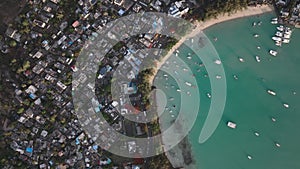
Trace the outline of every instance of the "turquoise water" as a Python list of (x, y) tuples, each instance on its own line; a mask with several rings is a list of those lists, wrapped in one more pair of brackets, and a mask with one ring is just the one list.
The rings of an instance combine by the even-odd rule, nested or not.
[[(192, 146), (192, 153), (196, 162), (197, 168), (202, 169), (300, 169), (300, 135), (298, 131), (300, 127), (300, 106), (299, 102), (300, 98), (300, 77), (298, 73), (300, 72), (300, 53), (299, 55), (300, 30), (294, 30), (290, 44), (277, 48), (271, 38), (276, 33), (276, 25), (271, 25), (270, 21), (274, 14), (269, 13), (260, 16), (256, 16), (239, 19), (215, 25), (204, 31), (215, 47), (222, 61), (226, 73), (227, 89), (227, 97), (225, 109), (222, 119), (213, 135), (204, 144), (199, 144), (198, 139), (202, 128), (205, 121), (210, 104), (210, 100), (205, 93), (210, 92), (210, 85), (209, 78), (204, 76), (206, 73), (205, 67), (200, 67), (195, 63), (202, 62), (199, 60), (190, 60), (186, 59), (187, 54), (191, 52), (187, 46), (182, 46), (178, 49), (183, 59), (196, 76), (199, 89), (201, 102), (199, 113), (197, 117), (196, 122), (189, 134), (189, 140)], [(178, 92), (165, 87), (166, 80), (163, 76), (163, 72), (159, 72), (155, 81), (156, 86), (164, 90), (167, 98), (174, 97), (174, 100), (168, 102), (168, 106), (178, 105), (180, 101)], [(168, 126), (176, 113), (171, 112), (163, 114), (162, 119)], [(226, 121), (234, 121), (237, 125), (237, 129), (231, 129), (226, 126)], [(277, 57), (273, 57), (267, 52), (271, 49), (276, 49), (278, 53)], [(277, 95), (273, 96), (267, 94), (266, 89), (271, 89), (275, 91)], [(177, 87), (174, 79), (170, 77), (167, 83)], [(254, 21), (262, 21), (261, 26), (251, 27)], [(261, 63), (256, 62), (255, 57), (257, 55), (261, 57)], [(289, 109), (283, 107), (282, 103), (287, 103), (291, 106)], [(243, 63), (239, 61), (238, 57), (242, 57), (245, 61)], [(260, 133), (259, 138), (254, 135), (255, 131)], [(252, 34), (259, 34), (259, 38), (254, 38)], [(274, 142), (280, 143), (281, 147), (276, 147)], [(238, 75), (238, 80), (233, 79), (233, 75)], [(247, 155), (251, 155), (253, 160), (248, 160)], [(276, 119), (276, 123), (271, 120), (272, 116)], [(218, 37), (218, 41), (213, 41), (214, 37)], [(262, 48), (260, 50), (256, 49), (258, 45)], [(298, 92), (293, 95), (293, 91)]]

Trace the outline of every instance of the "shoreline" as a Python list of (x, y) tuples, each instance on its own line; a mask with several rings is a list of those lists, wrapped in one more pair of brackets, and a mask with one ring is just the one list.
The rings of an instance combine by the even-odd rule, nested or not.
[(180, 39), (168, 52), (163, 58), (162, 60), (156, 60), (155, 62), (156, 67), (152, 67), (154, 71), (154, 75), (149, 78), (149, 81), (150, 85), (154, 85), (153, 84), (154, 79), (157, 74), (158, 71), (174, 52), (177, 49), (189, 38), (193, 37), (204, 30), (214, 25), (224, 22), (240, 18), (246, 17), (253, 16), (269, 12), (274, 11), (274, 10), (273, 6), (267, 5), (261, 5), (255, 7), (251, 6), (246, 8), (247, 9), (240, 10), (230, 15), (226, 14), (221, 15), (216, 18), (210, 19), (206, 21), (200, 21), (202, 22), (197, 21), (194, 23), (195, 27), (191, 32), (192, 33), (187, 34)]
[[(189, 38), (193, 37), (204, 30), (212, 26), (223, 22), (232, 20), (240, 18), (258, 15), (274, 11), (274, 7), (267, 5), (260, 5), (262, 6), (254, 7), (249, 7), (246, 9), (238, 11), (235, 13), (228, 16), (228, 14), (220, 15), (219, 17), (205, 21), (206, 22), (196, 22), (194, 23), (195, 27), (191, 32), (181, 38), (168, 52), (160, 61), (158, 60), (155, 61), (155, 66), (153, 67), (154, 71), (154, 75), (149, 78), (149, 82), (152, 86), (154, 82), (154, 78), (155, 78), (158, 72), (158, 71), (162, 66), (177, 49)], [(185, 153), (190, 153), (192, 152), (188, 152), (179, 145), (177, 145), (169, 152), (165, 152), (165, 154), (169, 160), (172, 166), (176, 168), (187, 167), (192, 168), (196, 168), (194, 158), (192, 157), (191, 161), (192, 160), (190, 164), (186, 164), (184, 158), (187, 154)], [(161, 125), (162, 127), (162, 122), (160, 118), (159, 119), (160, 130), (162, 130)], [(185, 143), (189, 144), (188, 138), (186, 138)], [(161, 138), (162, 143), (164, 143), (163, 138)], [(173, 154), (178, 154), (175, 156), (171, 155)]]

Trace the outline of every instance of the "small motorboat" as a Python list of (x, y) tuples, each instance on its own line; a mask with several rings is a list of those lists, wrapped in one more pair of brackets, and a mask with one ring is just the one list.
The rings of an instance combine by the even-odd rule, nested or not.
[(285, 108), (289, 108), (289, 104), (285, 103), (283, 105)]
[(211, 94), (209, 93), (206, 94), (208, 98), (211, 98)]
[(227, 126), (233, 129), (235, 129), (237, 125), (234, 123), (230, 121), (227, 123)]
[(288, 39), (283, 39), (283, 41), (282, 42), (287, 44), (288, 43), (291, 41)]
[(275, 45), (278, 46), (282, 46), (282, 42), (280, 41), (276, 41)]
[(221, 63), (221, 61), (217, 59), (217, 61), (216, 59), (214, 63), (220, 65)]
[(238, 80), (238, 76), (237, 75), (233, 75), (234, 79), (237, 80)]
[(255, 56), (256, 61), (259, 62), (261, 61), (259, 56)]
[(278, 37), (272, 37), (272, 40), (277, 41), (282, 41), (282, 38)]
[(184, 83), (188, 86), (192, 86), (192, 84), (188, 82), (186, 82)]
[(276, 96), (276, 93), (275, 92), (271, 90), (267, 90), (267, 94), (268, 93), (271, 95)]
[(245, 62), (243, 58), (241, 57), (238, 58), (240, 62)]
[(277, 27), (277, 30), (282, 31), (284, 31), (284, 26), (281, 25)]

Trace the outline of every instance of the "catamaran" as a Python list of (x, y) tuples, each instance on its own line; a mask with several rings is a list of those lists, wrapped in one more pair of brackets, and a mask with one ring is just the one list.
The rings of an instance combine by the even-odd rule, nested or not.
[(283, 35), (283, 33), (278, 31), (277, 31), (275, 35), (279, 37), (282, 37)]
[(277, 51), (273, 50), (270, 50), (269, 52), (272, 56), (276, 56), (277, 55)]

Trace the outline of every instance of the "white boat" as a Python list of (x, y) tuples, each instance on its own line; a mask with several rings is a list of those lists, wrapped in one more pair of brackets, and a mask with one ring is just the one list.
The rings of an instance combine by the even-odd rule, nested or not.
[(236, 124), (230, 121), (227, 123), (228, 128), (229, 127), (235, 129), (236, 128)]
[(191, 86), (192, 86), (192, 84), (188, 82), (185, 82), (186, 85)]
[(233, 75), (234, 79), (237, 80), (238, 80), (238, 76), (237, 75)]
[(187, 57), (189, 60), (193, 58), (190, 56)]
[(284, 26), (281, 25), (277, 27), (277, 30), (282, 31), (284, 30)]
[(283, 39), (283, 41), (281, 42), (285, 43), (289, 43), (291, 41), (288, 39)]
[(272, 19), (271, 24), (278, 24), (278, 21), (277, 20), (273, 20)]
[(293, 30), (287, 29), (285, 30), (285, 34), (287, 34), (291, 35), (292, 31)]
[(287, 34), (285, 33), (283, 37), (287, 39), (291, 38), (291, 34)]
[(278, 21), (278, 18), (272, 18), (272, 21)]
[(247, 157), (250, 161), (252, 158), (252, 156), (248, 155)]
[(256, 38), (260, 36), (257, 34), (252, 35)]
[(277, 31), (275, 35), (279, 37), (282, 37), (283, 35), (283, 33), (278, 31)]
[(216, 79), (221, 79), (222, 77), (220, 75), (216, 75)]
[(220, 65), (221, 63), (221, 61), (217, 59), (217, 61), (216, 59), (214, 63)]
[(181, 90), (179, 89), (175, 90), (178, 92), (181, 92)]
[(274, 122), (276, 122), (276, 119), (273, 117), (270, 119)]
[(211, 94), (209, 93), (206, 94), (208, 98), (211, 98)]
[(256, 56), (255, 58), (257, 62), (260, 62), (261, 61), (259, 56)]
[(285, 103), (283, 105), (285, 108), (289, 108), (289, 105), (286, 103)]
[(282, 42), (280, 41), (276, 41), (275, 45), (277, 46), (281, 46), (282, 44)]
[(278, 147), (282, 146), (278, 143), (276, 142), (275, 142), (275, 146)]
[(239, 61), (241, 62), (245, 62), (243, 58), (239, 57)]
[(268, 93), (271, 95), (276, 96), (276, 93), (275, 92), (271, 90), (267, 90), (267, 94)]
[(272, 56), (276, 56), (277, 55), (277, 51), (271, 50), (269, 52)]
[(273, 37), (271, 38), (275, 41), (282, 41), (282, 38), (278, 37)]
[(260, 134), (258, 132), (254, 132), (254, 134), (258, 137)]
[(258, 24), (259, 27), (262, 23), (262, 21), (259, 21)]
[(254, 21), (252, 25), (255, 26), (256, 26), (257, 23), (255, 22)]

